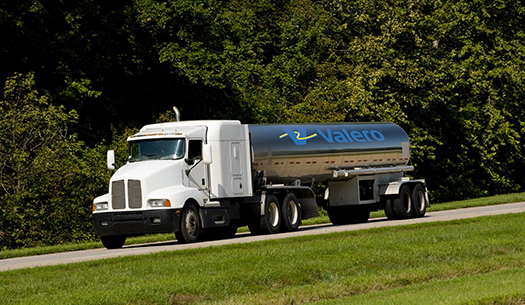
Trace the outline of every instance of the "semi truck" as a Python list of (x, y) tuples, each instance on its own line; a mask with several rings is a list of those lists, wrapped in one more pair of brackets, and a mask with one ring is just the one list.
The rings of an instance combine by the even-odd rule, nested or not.
[[(107, 194), (95, 198), (93, 202), (93, 225), (104, 246), (109, 249), (121, 248), (129, 236), (173, 232), (180, 243), (196, 242), (208, 236), (217, 237), (234, 236), (240, 226), (247, 226), (252, 234), (270, 234), (297, 230), (303, 220), (319, 216), (318, 200), (313, 190), (318, 182), (328, 187), (321, 196), (331, 222), (336, 225), (365, 222), (369, 219), (370, 212), (384, 209), (388, 219), (404, 219), (424, 216), (429, 203), (425, 181), (411, 179), (404, 174), (415, 169), (408, 164), (410, 157), (410, 144), (408, 136), (398, 125), (386, 122), (259, 125), (244, 124), (235, 120), (181, 121), (177, 110), (177, 121), (146, 125), (137, 133), (128, 137), (128, 160), (111, 177)], [(107, 168), (114, 170), (116, 166), (114, 150), (107, 153)]]

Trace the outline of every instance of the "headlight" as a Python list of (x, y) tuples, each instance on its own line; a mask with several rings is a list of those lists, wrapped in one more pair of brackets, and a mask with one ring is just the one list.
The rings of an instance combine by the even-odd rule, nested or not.
[(96, 203), (95, 206), (95, 210), (108, 210), (109, 206), (107, 202), (102, 202), (100, 203)]
[(148, 205), (151, 207), (171, 207), (171, 204), (169, 200), (167, 199), (152, 199), (148, 200)]

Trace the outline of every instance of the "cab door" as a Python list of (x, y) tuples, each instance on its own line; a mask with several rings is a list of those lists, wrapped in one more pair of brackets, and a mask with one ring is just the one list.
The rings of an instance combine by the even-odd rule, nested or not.
[(208, 166), (204, 164), (202, 156), (203, 143), (203, 139), (188, 139), (188, 152), (186, 162), (188, 167), (187, 171), (188, 182), (188, 186), (198, 189), (202, 194), (203, 198), (206, 202), (209, 197), (209, 185), (207, 168)]

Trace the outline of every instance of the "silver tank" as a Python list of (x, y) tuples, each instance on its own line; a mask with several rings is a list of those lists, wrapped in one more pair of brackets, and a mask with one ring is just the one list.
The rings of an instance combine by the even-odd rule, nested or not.
[(268, 183), (281, 184), (299, 180), (303, 183), (311, 181), (325, 181), (333, 178), (334, 171), (357, 170), (369, 168), (406, 166), (410, 156), (410, 147), (408, 135), (398, 125), (391, 123), (331, 123), (327, 124), (258, 125), (248, 125), (251, 139), (253, 155), (253, 168), (257, 171), (265, 171)]

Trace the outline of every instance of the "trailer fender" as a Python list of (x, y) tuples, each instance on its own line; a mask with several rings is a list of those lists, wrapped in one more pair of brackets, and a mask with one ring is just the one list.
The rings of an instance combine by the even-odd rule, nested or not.
[[(315, 194), (311, 188), (306, 186), (302, 186), (268, 186), (266, 190), (273, 193), (284, 192), (293, 192), (300, 204), (301, 208), (301, 218), (306, 219), (320, 216), (318, 208)], [(264, 207), (265, 199), (266, 192), (263, 192), (262, 201), (261, 199), (262, 204), (261, 211), (264, 211)]]
[(403, 185), (409, 185), (411, 191), (416, 184), (420, 184), (424, 187), (425, 193), (425, 204), (428, 209), (430, 205), (428, 198), (428, 194), (425, 183), (425, 180), (404, 180), (400, 181), (395, 181), (379, 185), (379, 195), (382, 197), (391, 196), (395, 196), (399, 195), (400, 190)]
[(301, 215), (302, 219), (307, 219), (316, 217), (320, 216), (317, 204), (316, 197), (313, 191), (309, 187), (308, 189), (294, 190), (293, 193), (297, 198), (301, 206)]

